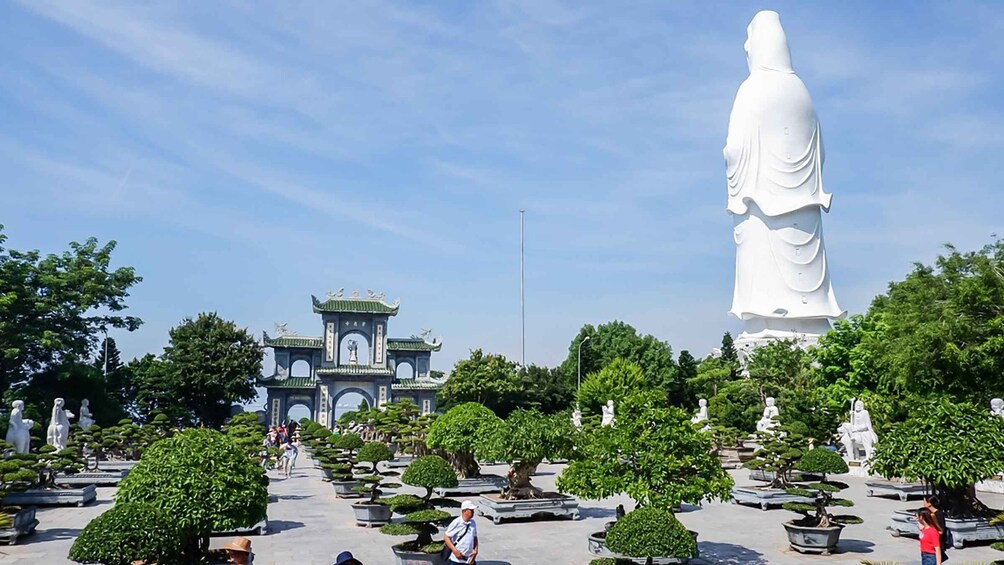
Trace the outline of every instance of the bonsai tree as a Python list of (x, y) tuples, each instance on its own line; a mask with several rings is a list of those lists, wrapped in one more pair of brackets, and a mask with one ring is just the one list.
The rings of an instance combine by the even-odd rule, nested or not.
[(223, 427), (223, 432), (248, 453), (249, 457), (257, 458), (262, 449), (262, 441), (267, 431), (264, 425), (260, 423), (258, 415), (252, 412), (243, 412), (232, 417)]
[(403, 523), (388, 524), (381, 527), (380, 532), (390, 535), (415, 535), (416, 539), (395, 546), (396, 549), (433, 554), (439, 553), (444, 548), (444, 543), (432, 541), (439, 528), (454, 518), (450, 513), (434, 508), (441, 502), (430, 499), (435, 488), (451, 488), (457, 486), (458, 480), (449, 463), (439, 456), (431, 455), (415, 459), (406, 469), (402, 477), (402, 483), (425, 489), (425, 494), (421, 499), (408, 495), (400, 495), (387, 500), (394, 512), (406, 512)]
[(393, 460), (393, 454), (386, 444), (378, 442), (372, 442), (366, 444), (361, 448), (357, 457), (357, 463), (368, 463), (372, 465), (371, 474), (358, 479), (364, 483), (352, 490), (368, 497), (368, 504), (379, 504), (378, 498), (383, 492), (380, 488), (398, 488), (401, 484), (391, 483), (383, 483), (384, 477), (391, 476), (397, 476), (397, 472), (389, 471), (381, 472), (376, 468), (379, 462)]
[(445, 450), (446, 456), (459, 478), (469, 478), (476, 477), (481, 473), (475, 454), (479, 432), (484, 427), (493, 426), (501, 421), (490, 409), (478, 403), (469, 402), (455, 406), (439, 417), (431, 425), (425, 441), (429, 448)]
[(507, 475), (508, 484), (502, 495), (506, 499), (526, 499), (543, 497), (543, 491), (531, 484), (530, 477), (542, 460), (566, 457), (572, 450), (573, 427), (565, 414), (544, 415), (535, 410), (515, 410), (504, 420), (491, 421), (479, 429), (476, 441), (476, 454), (484, 459), (509, 462), (511, 467)]
[(117, 504), (130, 503), (154, 505), (168, 513), (183, 531), (186, 542), (186, 562), (196, 562), (207, 553), (209, 536), (213, 531), (228, 531), (252, 526), (265, 518), (268, 500), (268, 480), (260, 466), (234, 441), (217, 431), (209, 429), (188, 429), (171, 438), (159, 441), (147, 450), (140, 461), (122, 482), (117, 495)]
[(693, 536), (676, 517), (673, 513), (668, 510), (656, 507), (643, 507), (631, 511), (613, 525), (606, 536), (606, 547), (613, 552), (633, 558), (646, 558), (646, 564), (651, 565), (654, 558), (662, 557), (679, 558), (691, 558), (697, 555), (697, 544)]
[(69, 553), (69, 559), (79, 563), (100, 563), (104, 565), (131, 565), (136, 562), (155, 563), (162, 565), (183, 565), (184, 535), (173, 516), (153, 505), (124, 503), (120, 502), (87, 524), (74, 541)]
[(808, 445), (808, 441), (805, 437), (806, 427), (799, 422), (785, 423), (782, 419), (782, 423), (770, 432), (759, 432), (757, 436), (760, 447), (754, 454), (754, 458), (744, 464), (745, 468), (773, 473), (774, 477), (770, 484), (770, 488), (788, 488), (791, 483), (791, 472), (799, 462)]
[(959, 518), (990, 517), (995, 514), (976, 498), (971, 486), (977, 482), (993, 476), (1004, 469), (1004, 419), (992, 416), (981, 407), (943, 399), (922, 404), (912, 411), (906, 421), (896, 425), (875, 446), (875, 451), (869, 463), (872, 471), (887, 477), (925, 481), (941, 500), (947, 516)]
[(597, 500), (625, 492), (639, 506), (650, 506), (668, 510), (677, 507), (683, 502), (698, 504), (703, 500), (730, 499), (733, 481), (712, 452), (710, 438), (692, 426), (689, 414), (678, 408), (667, 406), (665, 394), (659, 391), (645, 391), (624, 398), (614, 426), (597, 428), (578, 437), (574, 458), (556, 480), (559, 491)]
[(814, 502), (810, 504), (793, 502), (785, 503), (783, 508), (801, 514), (804, 518), (792, 522), (796, 525), (817, 528), (826, 528), (861, 522), (860, 518), (847, 515), (834, 517), (827, 509), (834, 506), (845, 507), (853, 506), (853, 501), (837, 498), (833, 495), (849, 487), (844, 483), (826, 480), (824, 475), (848, 473), (848, 466), (841, 456), (835, 452), (824, 448), (815, 448), (805, 453), (798, 462), (797, 469), (806, 473), (823, 475), (823, 481), (787, 488), (786, 492), (793, 495), (813, 498)]
[(50, 445), (43, 445), (38, 450), (35, 460), (35, 467), (37, 474), (36, 485), (42, 488), (56, 488), (56, 477), (60, 474), (72, 474), (80, 472), (84, 466), (83, 460), (73, 446), (57, 451), (55, 447)]
[[(37, 484), (38, 474), (35, 468), (36, 458), (35, 454), (13, 454), (13, 446), (9, 443), (0, 440), (0, 452), (5, 454), (0, 460), (0, 502), (4, 499), (9, 492), (17, 492), (29, 489)], [(14, 508), (0, 508), (0, 530), (12, 527), (16, 513), (18, 509)]]
[(347, 452), (349, 457), (353, 457), (355, 451), (363, 447), (365, 443), (359, 435), (354, 433), (348, 433), (334, 438), (332, 444), (335, 448), (343, 450)]

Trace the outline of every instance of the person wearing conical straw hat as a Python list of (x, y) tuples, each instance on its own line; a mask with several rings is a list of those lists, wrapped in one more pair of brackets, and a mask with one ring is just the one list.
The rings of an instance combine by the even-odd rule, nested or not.
[(234, 539), (222, 548), (228, 552), (229, 563), (239, 565), (250, 565), (253, 561), (253, 555), (251, 552), (251, 541), (245, 537), (239, 536)]

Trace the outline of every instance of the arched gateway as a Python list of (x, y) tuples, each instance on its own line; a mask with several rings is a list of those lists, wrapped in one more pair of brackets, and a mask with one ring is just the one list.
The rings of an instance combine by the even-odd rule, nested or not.
[[(264, 332), (264, 345), (273, 349), (275, 360), (275, 371), (273, 375), (259, 379), (258, 384), (267, 390), (266, 414), (269, 425), (278, 425), (294, 404), (306, 405), (315, 421), (330, 428), (334, 423), (334, 413), (338, 399), (351, 392), (360, 395), (372, 406), (379, 406), (399, 398), (409, 398), (417, 404), (423, 413), (435, 411), (435, 393), (444, 383), (429, 376), (431, 353), (440, 350), (442, 343), (440, 339), (429, 340), (429, 332), (407, 338), (388, 338), (388, 320), (398, 312), (399, 300), (390, 305), (383, 300), (383, 296), (372, 293), (362, 298), (357, 291), (347, 298), (340, 292), (332, 293), (323, 302), (312, 295), (313, 311), (321, 316), (322, 337), (302, 337), (280, 327), (280, 335), (273, 337)], [(309, 376), (291, 376), (292, 364), (303, 359), (309, 364)], [(414, 369), (396, 373), (398, 360)]]

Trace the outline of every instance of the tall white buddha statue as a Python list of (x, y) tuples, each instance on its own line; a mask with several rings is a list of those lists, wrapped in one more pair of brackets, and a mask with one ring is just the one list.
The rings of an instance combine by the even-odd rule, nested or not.
[(822, 229), (822, 212), (830, 209), (831, 196), (823, 191), (822, 172), (824, 157), (820, 127), (809, 92), (793, 69), (785, 34), (775, 11), (760, 11), (750, 22), (745, 46), (750, 74), (739, 88), (732, 109), (724, 152), (728, 183), (728, 212), (734, 219), (734, 239), (737, 247), (735, 284), (731, 314), (743, 320), (746, 325), (736, 344), (746, 349), (771, 340), (793, 338), (809, 345), (831, 328), (831, 320), (843, 316), (831, 286)]

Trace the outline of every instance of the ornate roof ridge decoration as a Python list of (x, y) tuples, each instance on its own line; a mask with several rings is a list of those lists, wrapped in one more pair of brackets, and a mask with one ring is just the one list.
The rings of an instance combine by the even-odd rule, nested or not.
[(441, 381), (426, 378), (424, 379), (399, 379), (393, 382), (391, 386), (392, 390), (435, 390), (440, 388), (445, 384), (445, 380)]
[(318, 299), (315, 295), (311, 295), (314, 313), (353, 313), (397, 315), (400, 304), (399, 298), (392, 303), (387, 303), (384, 299), (385, 294), (369, 291), (366, 297), (360, 296), (359, 291), (354, 291), (350, 297), (344, 297), (341, 290), (334, 293), (329, 292), (325, 300)]
[(430, 341), (425, 338), (414, 335), (408, 338), (388, 338), (387, 343), (388, 350), (393, 351), (438, 351), (442, 348), (443, 341), (441, 337), (436, 338)]
[(393, 376), (393, 372), (390, 368), (376, 367), (372, 367), (364, 365), (339, 365), (330, 367), (319, 367), (314, 371), (318, 376), (325, 375), (341, 375), (386, 376)]
[(274, 377), (258, 377), (256, 381), (257, 386), (268, 388), (284, 388), (311, 389), (315, 388), (317, 383), (313, 377), (289, 377), (282, 379)]
[(316, 337), (292, 335), (287, 335), (279, 336), (274, 338), (270, 337), (267, 331), (263, 331), (263, 344), (265, 347), (280, 348), (300, 348), (321, 349), (323, 345), (323, 339), (320, 337)]

